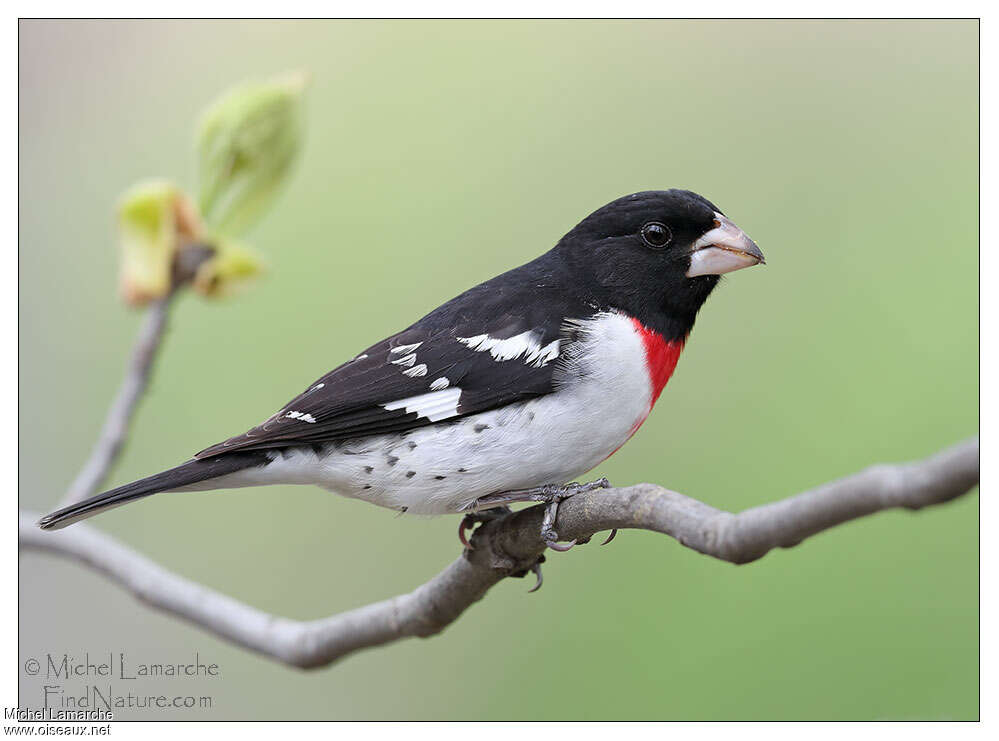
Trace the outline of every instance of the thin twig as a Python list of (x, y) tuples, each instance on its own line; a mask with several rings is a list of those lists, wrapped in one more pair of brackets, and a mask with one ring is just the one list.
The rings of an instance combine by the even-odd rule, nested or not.
[[(504, 577), (530, 568), (544, 551), (540, 530), (545, 508), (541, 504), (480, 526), (472, 538), (473, 547), (433, 578), (412, 592), (327, 618), (303, 622), (270, 615), (175, 574), (85, 524), (52, 533), (35, 528), (36, 514), (21, 512), (19, 522), (20, 546), (78, 559), (108, 577), (150, 605), (178, 616), (219, 636), (287, 664), (305, 668), (325, 666), (360, 649), (390, 643), (406, 637), (428, 637), (441, 631)], [(830, 527), (892, 507), (915, 509), (948, 501), (972, 490), (979, 481), (979, 442), (975, 437), (918, 462), (874, 467), (783, 500), (733, 515), (650, 483), (578, 494), (561, 504), (555, 526), (561, 538), (585, 541), (597, 532), (618, 528), (644, 529), (667, 534), (696, 551), (739, 565), (759, 558), (774, 548), (792, 546)]]
[(98, 439), (89, 457), (60, 502), (61, 507), (83, 500), (95, 494), (108, 475), (124, 446), (135, 411), (147, 387), (153, 364), (163, 340), (170, 310), (175, 291), (150, 304), (135, 342), (124, 379), (110, 407)]
[(64, 507), (94, 495), (107, 477), (118, 458), (127, 439), (131, 422), (138, 405), (147, 388), (153, 366), (164, 338), (170, 310), (174, 299), (180, 291), (194, 280), (200, 266), (217, 253), (214, 246), (197, 242), (183, 244), (175, 255), (171, 269), (169, 293), (150, 304), (134, 345), (124, 379), (110, 407), (100, 434), (91, 454), (66, 492), (59, 506)]

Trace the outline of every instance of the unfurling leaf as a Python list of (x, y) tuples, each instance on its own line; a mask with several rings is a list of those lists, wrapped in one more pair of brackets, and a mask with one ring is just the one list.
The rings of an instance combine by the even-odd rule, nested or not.
[(198, 149), (201, 213), (214, 230), (226, 234), (235, 234), (249, 226), (270, 204), (285, 179), (298, 152), (302, 133), (301, 106), (306, 77), (303, 73), (295, 73), (265, 81), (247, 83), (233, 89), (210, 107), (202, 117), (198, 137)]
[(264, 263), (257, 253), (246, 247), (230, 240), (215, 240), (215, 254), (199, 266), (193, 281), (194, 288), (203, 295), (211, 297), (221, 297), (229, 295), (240, 288), (249, 280), (260, 274), (264, 268)]
[(224, 296), (262, 271), (262, 262), (258, 255), (229, 238), (257, 218), (273, 199), (285, 179), (298, 152), (301, 135), (301, 100), (306, 81), (304, 74), (298, 73), (235, 87), (207, 110), (201, 121), (198, 143), (200, 185), (199, 206), (171, 181), (151, 180), (136, 184), (123, 195), (118, 205), (118, 226), (121, 249), (121, 288), (124, 299), (131, 305), (143, 305), (163, 297), (181, 286), (190, 285), (205, 296)]
[(196, 208), (177, 186), (170, 182), (161, 180), (139, 182), (123, 194), (119, 201), (117, 212), (121, 262), (120, 282), (122, 295), (127, 303), (137, 306), (165, 296), (171, 289), (172, 271), (175, 255), (180, 246), (197, 240), (202, 229)]

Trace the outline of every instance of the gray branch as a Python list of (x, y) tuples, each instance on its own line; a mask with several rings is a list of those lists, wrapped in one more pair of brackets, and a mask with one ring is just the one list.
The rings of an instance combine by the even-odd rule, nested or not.
[(149, 307), (134, 346), (125, 377), (112, 403), (97, 441), (89, 457), (68, 489), (59, 506), (63, 507), (93, 496), (106, 478), (124, 446), (135, 411), (147, 387), (154, 361), (163, 340), (172, 299), (176, 294), (172, 292), (165, 297), (155, 302)]
[[(387, 644), (408, 637), (428, 637), (439, 633), (502, 579), (532, 566), (546, 549), (540, 537), (543, 506), (533, 506), (479, 527), (472, 538), (473, 547), (432, 579), (409, 593), (320, 620), (300, 621), (272, 616), (175, 574), (89, 526), (79, 524), (64, 531), (44, 532), (35, 527), (36, 514), (21, 512), (19, 524), (20, 547), (69, 557), (94, 568), (151, 606), (176, 615), (223, 638), (284, 663), (303, 668), (325, 666), (363, 648)], [(830, 527), (889, 508), (916, 509), (949, 501), (972, 490), (979, 482), (979, 441), (975, 437), (918, 462), (873, 466), (856, 474), (779, 501), (732, 515), (691, 498), (649, 483), (583, 493), (561, 503), (555, 527), (562, 538), (585, 541), (598, 532), (613, 529), (644, 529), (666, 534), (698, 552), (738, 565), (755, 560), (777, 547), (788, 548)]]
[(170, 286), (167, 294), (151, 303), (134, 344), (124, 379), (109, 409), (102, 429), (91, 454), (66, 492), (59, 506), (64, 507), (94, 495), (107, 477), (118, 458), (127, 439), (131, 423), (138, 405), (147, 389), (153, 366), (163, 341), (173, 301), (181, 289), (193, 281), (200, 266), (215, 254), (215, 248), (210, 245), (191, 242), (183, 244), (175, 256), (171, 269)]

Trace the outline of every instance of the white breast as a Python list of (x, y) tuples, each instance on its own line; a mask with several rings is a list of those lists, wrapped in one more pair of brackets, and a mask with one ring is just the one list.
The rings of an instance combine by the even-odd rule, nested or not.
[(555, 369), (556, 391), (546, 396), (450, 422), (443, 422), (402, 434), (390, 434), (357, 439), (334, 446), (321, 458), (309, 449), (288, 450), (265, 469), (246, 474), (258, 480), (234, 483), (313, 483), (341, 494), (413, 513), (432, 514), (463, 511), (478, 497), (497, 492), (568, 482), (592, 469), (629, 439), (650, 411), (651, 391), (643, 343), (630, 318), (610, 313), (578, 324), (579, 341), (564, 347)]

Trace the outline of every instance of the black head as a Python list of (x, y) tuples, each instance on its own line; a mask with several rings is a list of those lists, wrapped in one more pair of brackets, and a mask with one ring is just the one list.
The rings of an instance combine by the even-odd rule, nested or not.
[(601, 307), (625, 311), (669, 339), (680, 339), (689, 333), (699, 309), (717, 283), (720, 274), (764, 262), (759, 248), (708, 200), (693, 192), (682, 190), (641, 192), (620, 198), (594, 212), (564, 236), (554, 250), (571, 270), (574, 284), (584, 293), (583, 298)]

